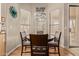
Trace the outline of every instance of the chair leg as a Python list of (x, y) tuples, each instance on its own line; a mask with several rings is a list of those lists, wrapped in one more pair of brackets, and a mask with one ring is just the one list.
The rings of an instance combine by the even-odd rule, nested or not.
[(21, 52), (21, 57), (23, 52), (23, 47), (22, 45)]
[(60, 57), (60, 48), (58, 46), (58, 53)]
[(56, 47), (54, 47), (54, 53), (56, 53)]
[(25, 52), (27, 47), (28, 46), (25, 46)]
[(56, 51), (56, 47), (54, 47), (54, 51)]

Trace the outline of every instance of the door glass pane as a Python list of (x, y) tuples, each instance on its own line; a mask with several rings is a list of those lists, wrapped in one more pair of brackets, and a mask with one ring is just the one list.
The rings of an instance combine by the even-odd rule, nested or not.
[(70, 7), (70, 46), (79, 46), (78, 42), (79, 44), (79, 39), (78, 34), (79, 28), (78, 30), (79, 26), (78, 24), (79, 22), (79, 17), (78, 19), (79, 15), (79, 7)]

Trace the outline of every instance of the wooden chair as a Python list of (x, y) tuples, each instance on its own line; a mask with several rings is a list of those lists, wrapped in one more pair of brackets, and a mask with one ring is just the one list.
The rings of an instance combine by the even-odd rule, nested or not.
[[(30, 38), (29, 40), (26, 36), (26, 32), (24, 31), (25, 32), (20, 32), (21, 41), (22, 45), (21, 53), (21, 57), (23, 53), (29, 53), (27, 52), (26, 51), (27, 46), (30, 46)], [(23, 51), (24, 49), (25, 46), (25, 52)]]
[(39, 35), (37, 34), (30, 34), (31, 44), (31, 55), (34, 56), (48, 56), (49, 55), (48, 50), (49, 52), (48, 45), (48, 35), (46, 34)]
[[(58, 53), (60, 57), (60, 44), (61, 32), (60, 33), (56, 33), (55, 37), (52, 39), (53, 41), (48, 42), (49, 48), (54, 47), (54, 48), (56, 52), (56, 47), (57, 47)], [(55, 53), (53, 54), (57, 54), (55, 51)]]

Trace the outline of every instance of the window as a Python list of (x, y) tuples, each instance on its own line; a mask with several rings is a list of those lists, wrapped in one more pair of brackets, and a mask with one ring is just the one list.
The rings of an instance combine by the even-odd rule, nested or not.
[(28, 36), (30, 32), (30, 16), (31, 16), (29, 11), (22, 9), (21, 10), (21, 18), (20, 25), (21, 31), (25, 31)]
[(60, 21), (61, 16), (60, 13), (60, 9), (54, 9), (56, 10), (52, 10), (50, 13), (49, 26), (49, 32), (50, 36), (53, 36), (54, 35), (56, 31), (60, 31), (60, 25), (61, 19)]

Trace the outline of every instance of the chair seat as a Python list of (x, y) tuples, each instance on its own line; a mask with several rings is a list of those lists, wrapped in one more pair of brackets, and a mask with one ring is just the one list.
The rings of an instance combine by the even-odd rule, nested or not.
[(30, 45), (30, 41), (23, 41), (23, 45)]
[(58, 43), (57, 42), (51, 41), (52, 42), (48, 42), (48, 45), (53, 47), (54, 46), (58, 46)]

